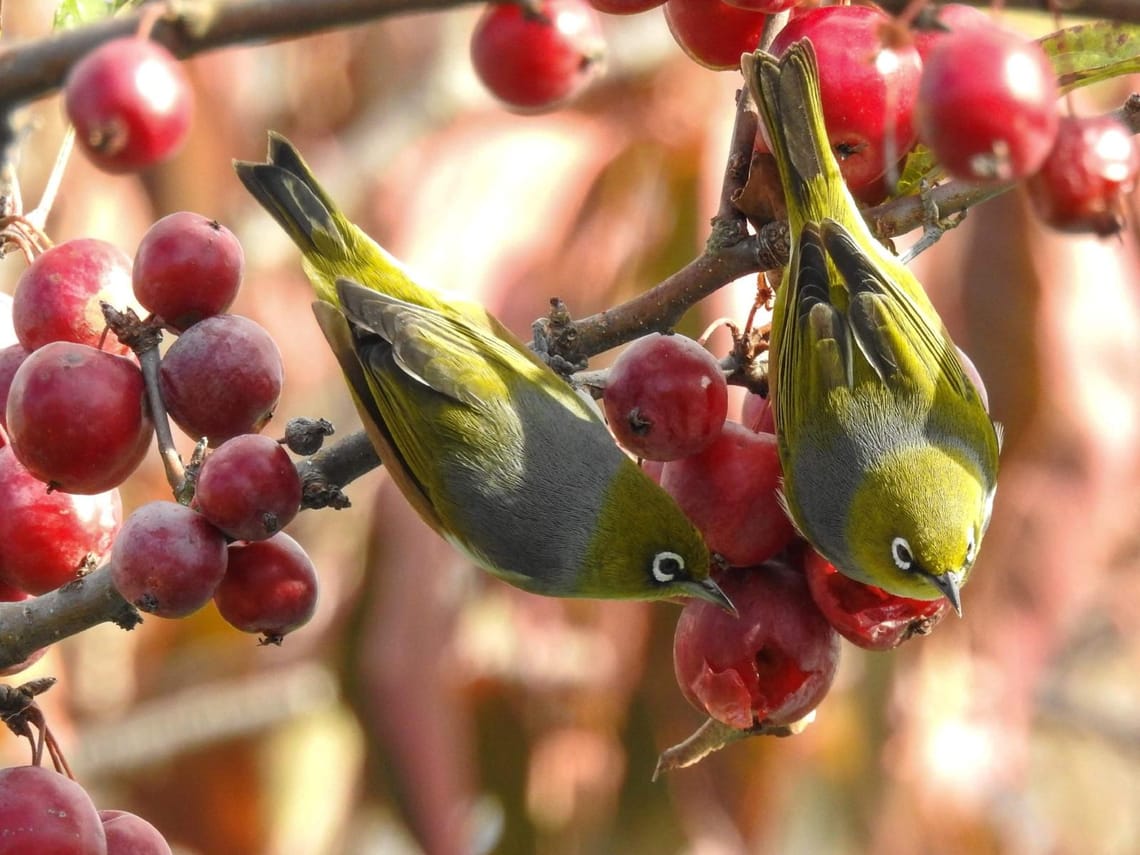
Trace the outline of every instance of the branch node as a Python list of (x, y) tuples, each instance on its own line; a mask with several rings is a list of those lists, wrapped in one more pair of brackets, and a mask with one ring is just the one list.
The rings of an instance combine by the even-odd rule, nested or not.
[(789, 261), (791, 249), (791, 236), (788, 224), (785, 220), (775, 220), (765, 224), (759, 231), (756, 250), (758, 266), (761, 271), (770, 270), (784, 267)]
[(331, 508), (335, 510), (342, 510), (351, 506), (351, 502), (341, 487), (330, 482), (322, 471), (312, 468), (307, 468), (302, 474), (302, 508), (313, 509)]
[(578, 371), (584, 370), (588, 363), (586, 356), (581, 352), (579, 332), (565, 304), (560, 298), (555, 297), (550, 300), (551, 309), (548, 315), (535, 321), (532, 327), (533, 349), (555, 372), (566, 378)]

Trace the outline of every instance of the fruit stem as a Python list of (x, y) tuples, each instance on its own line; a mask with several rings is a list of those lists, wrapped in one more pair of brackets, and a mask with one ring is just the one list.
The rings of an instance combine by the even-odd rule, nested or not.
[(723, 316), (711, 322), (697, 339), (698, 343), (703, 346), (707, 346), (708, 339), (722, 326), (726, 327), (730, 332), (734, 341), (739, 337), (740, 331), (736, 324), (728, 316)]
[(747, 729), (738, 729), (710, 717), (684, 741), (663, 751), (659, 758), (651, 780), (656, 781), (661, 774), (694, 765), (712, 753), (734, 742), (753, 736), (768, 736), (785, 737), (798, 734), (816, 718), (813, 710), (798, 721), (787, 725), (778, 725), (759, 723)]
[(63, 138), (47, 183), (37, 206), (23, 218), (42, 235), (49, 214), (56, 198), (67, 165), (74, 146), (75, 136), (75, 130), (73, 126), (69, 125)]
[(182, 504), (188, 504), (192, 494), (192, 488), (186, 476), (186, 469), (175, 446), (169, 418), (161, 393), (159, 379), (160, 354), (156, 343), (152, 346), (148, 347), (137, 353), (144, 379), (148, 404), (167, 480), (173, 491), (176, 501)]
[(790, 19), (792, 10), (788, 9), (768, 16), (765, 22), (757, 47), (760, 50), (768, 51), (779, 32), (781, 31)]
[(752, 735), (751, 731), (737, 729), (712, 718), (708, 718), (698, 729), (682, 742), (663, 751), (660, 755), (651, 780), (656, 782), (661, 774), (689, 767), (699, 762), (710, 754), (734, 742)]

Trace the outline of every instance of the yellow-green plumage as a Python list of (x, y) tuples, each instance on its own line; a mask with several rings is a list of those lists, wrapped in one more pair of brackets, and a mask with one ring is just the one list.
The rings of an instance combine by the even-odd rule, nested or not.
[(963, 369), (955, 347), (920, 283), (870, 232), (845, 184), (824, 128), (814, 52), (807, 40), (794, 43), (779, 60), (760, 51), (743, 58), (743, 70), (757, 104), (783, 182), (793, 243), (790, 263), (776, 296), (771, 340), (770, 381), (788, 512), (807, 539), (844, 574), (899, 595), (927, 600), (945, 595), (959, 608), (958, 591), (971, 569), (990, 517), (998, 467), (999, 435), (979, 395)]
[(480, 305), (419, 286), (395, 260), (342, 215), (292, 146), (279, 135), (271, 135), (267, 163), (235, 163), (238, 177), (302, 250), (305, 268), (317, 292), (314, 313), (345, 375), (368, 435), (396, 485), (428, 524), (493, 574), (523, 589), (544, 595), (644, 599), (697, 596), (730, 608), (729, 602), (708, 576), (711, 560), (703, 540), (672, 499), (616, 447), (596, 412)]

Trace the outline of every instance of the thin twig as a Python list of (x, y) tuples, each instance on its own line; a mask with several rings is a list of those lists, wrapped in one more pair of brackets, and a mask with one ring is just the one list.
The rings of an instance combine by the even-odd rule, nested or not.
[(160, 372), (161, 358), (156, 342), (154, 346), (148, 348), (137, 354), (144, 379), (148, 405), (156, 436), (157, 443), (167, 479), (176, 499), (181, 502), (187, 489), (186, 468), (176, 447), (167, 410), (161, 393), (160, 382)]
[(35, 209), (25, 215), (24, 219), (38, 230), (43, 232), (48, 217), (53, 206), (75, 142), (75, 131), (74, 126), (68, 124), (68, 128), (61, 142), (51, 173)]
[(761, 270), (759, 240), (753, 235), (713, 252), (706, 252), (655, 287), (622, 305), (590, 316), (576, 322), (581, 352), (591, 356), (655, 331), (664, 332), (673, 329), (686, 311), (702, 299), (727, 284), (741, 277)]

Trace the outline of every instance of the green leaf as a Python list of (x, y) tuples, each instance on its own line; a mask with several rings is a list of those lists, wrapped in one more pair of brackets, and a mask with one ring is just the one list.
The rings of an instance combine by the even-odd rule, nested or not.
[(60, 0), (53, 21), (53, 30), (57, 31), (73, 28), (101, 20), (114, 14), (121, 9), (133, 4), (135, 0)]
[(1043, 37), (1040, 44), (1052, 61), (1062, 93), (1087, 85), (1127, 74), (1140, 72), (1140, 25), (1103, 20), (1072, 26)]
[(898, 184), (890, 196), (894, 198), (913, 194), (918, 192), (922, 179), (930, 177), (937, 164), (933, 154), (929, 148), (921, 144), (917, 144), (907, 155)]

